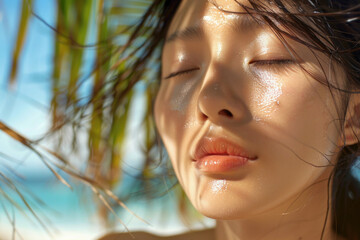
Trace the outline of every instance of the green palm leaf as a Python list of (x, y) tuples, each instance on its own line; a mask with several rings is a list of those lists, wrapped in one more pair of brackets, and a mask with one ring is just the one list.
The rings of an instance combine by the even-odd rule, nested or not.
[(31, 14), (30, 10), (32, 6), (33, 1), (31, 0), (26, 0), (28, 1), (23, 0), (22, 5), (22, 10), (19, 23), (16, 42), (15, 45), (12, 56), (11, 68), (9, 80), (9, 85), (11, 86), (15, 84), (18, 69), (18, 65), (21, 52), (23, 48), (26, 38), (26, 34), (27, 32)]

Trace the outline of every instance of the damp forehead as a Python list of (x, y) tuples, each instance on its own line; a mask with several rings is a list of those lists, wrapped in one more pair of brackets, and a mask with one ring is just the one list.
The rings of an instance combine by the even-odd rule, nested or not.
[[(195, 1), (189, 0), (183, 0), (178, 9), (174, 17), (167, 34), (167, 37), (175, 32), (201, 22), (220, 28), (229, 24), (229, 22), (237, 20), (242, 16), (249, 16), (249, 14), (237, 14), (240, 12), (244, 13), (244, 9), (238, 3), (242, 4), (246, 7), (251, 7), (249, 1), (239, 0), (199, 0)], [(285, 40), (284, 44), (290, 47), (288, 51), (297, 53), (292, 57), (298, 57), (300, 60), (305, 58), (309, 64), (306, 71), (311, 74), (316, 71), (316, 67), (322, 69), (322, 74), (320, 75), (312, 76), (325, 84), (336, 89), (342, 89), (346, 88), (346, 73), (343, 66), (339, 63), (331, 60), (329, 56), (325, 52), (313, 49), (305, 45), (312, 42), (311, 40), (304, 36), (304, 33), (297, 32), (289, 26), (283, 26), (276, 22), (275, 23), (280, 29), (286, 33), (286, 35), (282, 34), (281, 41)], [(299, 11), (294, 1), (282, 1), (285, 7), (294, 13)], [(273, 1), (267, 1), (268, 11), (281, 12)], [(316, 29), (317, 27), (305, 17), (298, 17), (303, 21)], [(214, 14), (221, 15), (222, 22), (215, 21)], [(275, 38), (279, 38), (271, 28), (266, 25), (267, 31), (272, 31)], [(294, 38), (300, 38), (300, 41), (292, 39)], [(288, 37), (287, 34), (291, 35), (293, 37)], [(258, 1), (251, 1), (252, 2), (260, 2)]]
[[(244, 10), (236, 1), (232, 0), (219, 1), (211, 0), (199, 0), (195, 1), (189, 0), (183, 0), (174, 17), (171, 24), (167, 34), (168, 36), (176, 31), (180, 30), (192, 25), (210, 24), (214, 27), (220, 27), (229, 24), (229, 20), (236, 20), (243, 16), (249, 15)], [(247, 1), (238, 1), (245, 5), (246, 5)], [(215, 22), (215, 15), (217, 19)]]
[[(268, 23), (266, 23), (261, 15), (252, 10), (252, 6), (248, 1), (240, 0), (198, 0), (196, 1), (184, 0), (180, 5), (171, 23), (169, 30), (168, 29), (166, 40), (177, 32), (185, 33), (185, 40), (187, 35), (198, 37), (206, 30), (205, 25), (210, 26), (210, 29), (222, 28), (230, 26), (236, 31), (242, 32), (253, 31), (257, 30), (260, 27), (269, 31), (273, 31), (275, 33)], [(278, 21), (270, 16), (271, 22), (284, 33), (292, 35), (302, 38), (286, 26), (282, 26)], [(265, 10), (274, 13), (281, 12), (278, 7), (270, 2)], [(251, 13), (249, 15), (249, 8)]]

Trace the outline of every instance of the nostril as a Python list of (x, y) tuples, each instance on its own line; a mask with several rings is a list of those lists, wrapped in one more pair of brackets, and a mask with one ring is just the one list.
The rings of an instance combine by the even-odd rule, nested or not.
[(223, 109), (221, 111), (220, 110), (218, 114), (221, 115), (226, 116), (232, 118), (233, 116), (233, 115), (229, 110)]

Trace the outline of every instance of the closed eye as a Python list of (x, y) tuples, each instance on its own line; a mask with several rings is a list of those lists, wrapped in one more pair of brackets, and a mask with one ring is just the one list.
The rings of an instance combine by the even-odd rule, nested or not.
[(298, 69), (299, 64), (297, 61), (290, 59), (275, 59), (271, 60), (254, 60), (248, 64), (256, 69), (259, 69), (260, 71), (264, 70), (266, 71), (270, 71), (278, 73), (282, 73), (294, 70)]
[(276, 65), (283, 65), (294, 64), (295, 62), (294, 60), (290, 59), (276, 59), (272, 60), (255, 60), (249, 63), (250, 64), (254, 64), (259, 66)]
[(192, 68), (188, 69), (175, 72), (169, 74), (168, 76), (164, 77), (164, 79), (168, 79), (173, 78), (177, 76), (178, 76), (190, 73), (193, 71), (199, 70), (201, 68), (197, 67), (194, 67), (196, 68)]
[[(275, 59), (273, 60), (255, 60), (249, 63), (250, 64), (255, 65), (255, 67), (266, 67), (273, 68), (281, 66), (292, 65), (296, 63), (294, 60), (290, 59)], [(168, 76), (164, 77), (164, 79), (168, 79), (183, 75), (187, 74), (200, 69), (199, 67), (194, 67), (196, 68), (192, 68), (175, 72), (169, 74)]]

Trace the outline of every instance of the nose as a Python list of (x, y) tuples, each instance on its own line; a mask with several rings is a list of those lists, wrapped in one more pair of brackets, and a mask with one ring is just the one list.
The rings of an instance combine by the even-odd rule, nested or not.
[(204, 78), (198, 97), (197, 107), (200, 120), (204, 121), (208, 119), (215, 123), (220, 123), (226, 121), (236, 122), (237, 123), (249, 121), (251, 119), (251, 115), (244, 101), (244, 95), (241, 94), (244, 90), (238, 80), (230, 78), (235, 78), (234, 74), (229, 73), (223, 74), (219, 71), (214, 71), (209, 69)]

